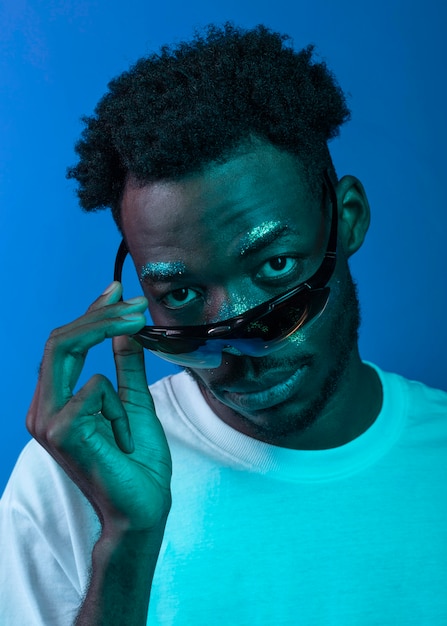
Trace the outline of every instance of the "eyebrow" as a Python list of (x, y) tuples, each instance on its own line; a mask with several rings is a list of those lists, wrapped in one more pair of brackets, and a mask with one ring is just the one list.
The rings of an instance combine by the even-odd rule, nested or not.
[(256, 252), (276, 240), (284, 231), (288, 229), (287, 225), (282, 224), (278, 221), (273, 221), (266, 221), (253, 228), (246, 234), (242, 238), (239, 244), (239, 253), (241, 257)]
[(180, 261), (174, 261), (170, 262), (154, 262), (145, 264), (140, 270), (139, 275), (140, 282), (149, 279), (155, 282), (167, 282), (183, 275), (186, 271), (186, 267), (184, 263)]

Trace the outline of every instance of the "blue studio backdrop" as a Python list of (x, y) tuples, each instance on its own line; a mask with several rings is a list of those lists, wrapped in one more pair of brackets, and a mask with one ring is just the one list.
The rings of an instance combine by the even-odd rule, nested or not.
[[(297, 49), (315, 42), (319, 56), (325, 59), (347, 94), (353, 117), (331, 147), (338, 175), (349, 173), (359, 176), (366, 188), (372, 208), (372, 224), (365, 244), (352, 261), (353, 275), (358, 282), (363, 314), (361, 334), (361, 356), (385, 368), (447, 390), (447, 327), (445, 323), (447, 250), (446, 165), (445, 67), (447, 59), (447, 6), (439, 0), (378, 0), (368, 3), (357, 0), (276, 0), (178, 1), (122, 0), (2, 0), (0, 7), (0, 133), (1, 319), (0, 396), (1, 400), (0, 493), (28, 435), (23, 422), (32, 396), (45, 341), (51, 330), (79, 316), (112, 279), (113, 263), (119, 236), (108, 211), (86, 216), (79, 210), (72, 183), (65, 180), (65, 169), (76, 160), (72, 148), (81, 130), (80, 116), (91, 113), (110, 79), (140, 57), (162, 45), (188, 38), (195, 27), (231, 20), (245, 28), (261, 23), (292, 36)], [(108, 341), (90, 354), (82, 380), (99, 371), (115, 380), (110, 345)], [(151, 354), (146, 361), (149, 382), (176, 369)]]

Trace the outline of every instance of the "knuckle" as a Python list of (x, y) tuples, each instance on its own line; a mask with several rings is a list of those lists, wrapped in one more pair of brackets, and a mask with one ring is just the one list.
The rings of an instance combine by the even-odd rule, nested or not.
[(86, 315), (90, 314), (101, 315), (107, 315), (108, 311), (112, 308), (113, 309), (116, 303), (109, 303), (105, 302), (104, 297), (100, 296), (97, 300), (92, 303), (86, 310)]
[(36, 422), (34, 414), (29, 411), (26, 417), (25, 424), (28, 431), (32, 436), (34, 436), (36, 428)]
[(38, 442), (42, 443), (47, 441), (47, 425), (45, 420), (41, 419), (41, 417), (37, 415), (32, 415), (28, 414), (27, 418), (26, 423), (27, 428), (30, 433)]
[(57, 449), (61, 448), (66, 435), (67, 428), (65, 422), (61, 420), (55, 419), (46, 427), (44, 434), (42, 434), (45, 442), (52, 448)]
[[(103, 405), (105, 397), (110, 398), (116, 394), (115, 388), (110, 380), (104, 375), (96, 372), (71, 399), (70, 402), (77, 407), (76, 411), (80, 413), (85, 412), (93, 411), (93, 407), (99, 407)], [(99, 410), (99, 408), (95, 408), (94, 411)]]
[(38, 399), (39, 391), (38, 386), (32, 400), (29, 408), (26, 415), (25, 424), (28, 431), (33, 434), (34, 429), (36, 421), (36, 408), (38, 405)]
[(44, 366), (46, 361), (55, 357), (63, 357), (70, 355), (76, 359), (81, 359), (85, 358), (87, 350), (80, 348), (77, 342), (79, 341), (80, 333), (76, 334), (75, 328), (70, 330), (70, 324), (66, 326), (60, 327), (52, 331), (45, 345), (42, 363), (41, 362), (40, 371)]
[(28, 431), (36, 440), (40, 442), (45, 441), (46, 437), (46, 416), (42, 415), (42, 412), (39, 408), (39, 404), (35, 397), (32, 402), (26, 416), (25, 424)]
[(55, 328), (50, 332), (50, 334), (47, 343), (51, 345), (57, 341), (63, 333), (66, 327), (67, 326), (60, 326)]
[(47, 425), (45, 425), (39, 422), (36, 422), (34, 429), (33, 437), (39, 442), (42, 444), (46, 444), (50, 440), (48, 434), (48, 429)]
[(99, 373), (95, 373), (90, 379), (87, 383), (85, 387), (88, 392), (92, 388), (97, 388), (101, 390), (110, 387), (111, 383), (108, 378), (104, 375)]
[(50, 355), (54, 353), (59, 350), (65, 336), (66, 332), (66, 327), (62, 326), (52, 330), (46, 342), (44, 350), (44, 360)]

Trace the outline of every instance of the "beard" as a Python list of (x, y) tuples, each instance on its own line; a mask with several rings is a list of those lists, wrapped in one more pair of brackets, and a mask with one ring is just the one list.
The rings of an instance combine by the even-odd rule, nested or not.
[(281, 403), (260, 412), (263, 416), (255, 418), (228, 405), (219, 398), (218, 390), (247, 377), (263, 380), (267, 379), (269, 370), (287, 367), (298, 369), (303, 362), (311, 368), (316, 360), (314, 355), (305, 355), (305, 340), (301, 339), (302, 334), (290, 340), (299, 345), (300, 354), (298, 363), (295, 355), (280, 359), (273, 354), (271, 358), (266, 357), (260, 358), (226, 355), (231, 366), (226, 369), (224, 374), (220, 375), (218, 370), (208, 370), (209, 376), (202, 377), (199, 371), (187, 368), (186, 372), (196, 381), (209, 405), (225, 421), (239, 430), (267, 443), (281, 445), (281, 440), (302, 433), (315, 424), (337, 391), (349, 366), (353, 353), (357, 351), (359, 329), (361, 318), (357, 288), (348, 268), (343, 291), (338, 297), (337, 310), (331, 321), (328, 336), (328, 351), (335, 356), (334, 363), (325, 374), (318, 391), (298, 410), (293, 403), (285, 408), (285, 403)]

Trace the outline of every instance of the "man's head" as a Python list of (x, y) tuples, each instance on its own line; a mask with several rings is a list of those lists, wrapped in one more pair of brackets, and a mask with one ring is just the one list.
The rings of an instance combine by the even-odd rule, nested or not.
[(342, 93), (324, 64), (312, 63), (312, 48), (296, 53), (286, 45), (286, 38), (260, 27), (247, 32), (227, 25), (222, 29), (210, 28), (207, 35), (142, 60), (110, 84), (110, 91), (100, 102), (77, 147), (81, 162), (68, 175), (78, 180), (81, 204), (87, 211), (110, 206), (126, 240), (141, 279), (154, 323), (166, 325), (195, 325), (226, 319), (265, 301), (308, 279), (320, 264), (327, 244), (331, 210), (323, 186), (323, 174), (327, 169), (336, 186), (339, 221), (337, 263), (330, 283), (331, 295), (324, 315), (292, 336), (285, 347), (269, 356), (253, 359), (234, 350), (225, 351), (220, 368), (191, 370), (213, 410), (225, 421), (248, 434), (272, 442), (289, 441), (313, 425), (342, 392), (344, 403), (353, 404), (346, 380), (353, 386), (359, 379), (360, 362), (357, 347), (358, 303), (347, 259), (361, 244), (369, 223), (368, 204), (361, 184), (351, 176), (336, 180), (327, 145), (349, 113)]
[(339, 126), (350, 117), (344, 96), (325, 64), (313, 62), (311, 45), (298, 53), (293, 50), (287, 37), (273, 32), (262, 26), (246, 31), (227, 24), (222, 29), (211, 25), (204, 36), (197, 34), (192, 41), (162, 48), (161, 52), (141, 59), (128, 71), (111, 81), (108, 92), (98, 104), (94, 116), (84, 119), (86, 126), (77, 148), (79, 164), (69, 170), (68, 176), (78, 180), (80, 203), (86, 211), (110, 206), (120, 227), (120, 200), (128, 174), (141, 182), (178, 178), (202, 170), (208, 163), (225, 161), (239, 146), (251, 137), (256, 137), (298, 156), (313, 191), (319, 193), (322, 170), (332, 166), (326, 142), (338, 134)]
[[(162, 326), (199, 325), (235, 316), (284, 292), (313, 275), (321, 263), (327, 244), (331, 222), (328, 195), (321, 177), (319, 195), (312, 194), (298, 158), (267, 143), (256, 142), (245, 146), (224, 163), (212, 164), (201, 172), (175, 180), (160, 180), (143, 186), (129, 178), (122, 199), (122, 226), (155, 323)], [(336, 268), (329, 282), (331, 294), (325, 311), (320, 317), (290, 337), (279, 350), (257, 359), (233, 349), (223, 351), (221, 366), (210, 369), (189, 369), (199, 383), (209, 403), (220, 416), (237, 428), (266, 440), (277, 441), (308, 428), (330, 401), (341, 379), (357, 362), (358, 302), (348, 266), (348, 257), (361, 246), (368, 222), (368, 209), (362, 186), (354, 177), (343, 177), (336, 187), (339, 212), (339, 236)]]

